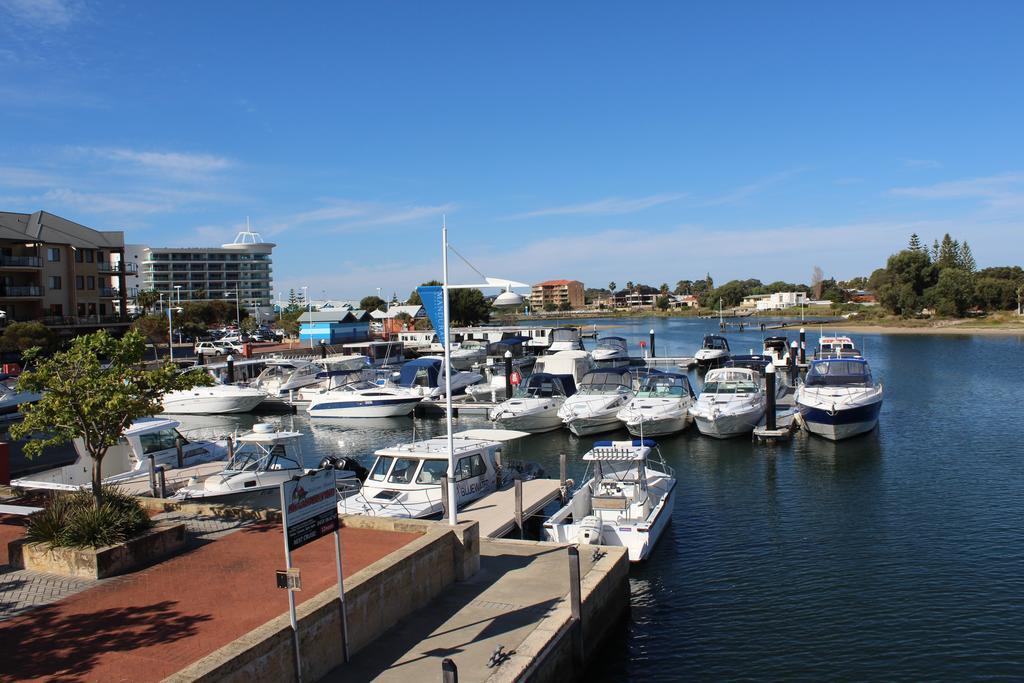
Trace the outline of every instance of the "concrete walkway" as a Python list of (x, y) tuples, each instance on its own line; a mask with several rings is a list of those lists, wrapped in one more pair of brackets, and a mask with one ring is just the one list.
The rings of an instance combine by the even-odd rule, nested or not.
[[(569, 593), (569, 570), (567, 548), (549, 544), (528, 542), (481, 540), (481, 570), (469, 580), (456, 584), (427, 606), (411, 615), (356, 655), (351, 663), (335, 669), (325, 680), (334, 681), (373, 680), (401, 682), (440, 680), (442, 658), (451, 657), (458, 667), (460, 682), (483, 681), (497, 670), (486, 665), (496, 647), (502, 645), (505, 651), (515, 650), (536, 627), (540, 619)], [(592, 553), (580, 552), (581, 576), (586, 576), (593, 563)]]

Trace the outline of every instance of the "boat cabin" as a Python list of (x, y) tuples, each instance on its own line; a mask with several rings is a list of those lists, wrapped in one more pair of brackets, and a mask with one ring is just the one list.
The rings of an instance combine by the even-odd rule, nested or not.
[(830, 358), (813, 360), (807, 373), (805, 380), (805, 387), (868, 387), (873, 386), (872, 375), (867, 362), (861, 358)]
[(768, 355), (756, 354), (747, 355), (734, 355), (725, 363), (726, 367), (735, 368), (746, 368), (757, 371), (759, 375), (763, 376), (768, 365), (773, 364), (772, 357)]
[(703, 338), (702, 345), (703, 349), (724, 351), (729, 353), (730, 349), (727, 339), (725, 337), (717, 335), (707, 335)]
[(397, 384), (405, 388), (414, 388), (421, 387), (427, 389), (436, 389), (443, 380), (441, 376), (443, 368), (443, 361), (435, 358), (421, 358), (406, 363), (401, 367)]
[(633, 381), (633, 375), (628, 367), (618, 367), (616, 368), (604, 368), (591, 371), (584, 375), (579, 384), (578, 394), (603, 394), (626, 393), (632, 391)]
[(351, 343), (342, 345), (346, 352), (366, 356), (370, 365), (379, 366), (403, 363), (405, 359), (404, 350), (404, 345), (402, 341), (373, 341), (369, 342)]
[(571, 375), (557, 375), (546, 373), (533, 373), (526, 382), (515, 390), (514, 398), (543, 398), (566, 397), (573, 395), (576, 391), (575, 381)]
[(513, 358), (522, 358), (529, 355), (529, 349), (527, 345), (531, 339), (524, 336), (511, 336), (500, 340), (487, 344), (486, 351), (488, 357), (503, 360), (506, 351), (511, 352)]
[(551, 342), (548, 348), (549, 352), (553, 352), (569, 350), (584, 350), (579, 329), (572, 327), (559, 327), (551, 330), (550, 337)]
[(707, 373), (701, 394), (753, 394), (760, 392), (760, 382), (758, 372), (748, 368), (729, 367), (711, 370)]
[(669, 373), (661, 372), (656, 374), (651, 374), (644, 378), (636, 394), (636, 398), (681, 398), (685, 396), (695, 397), (687, 376), (679, 373)]
[(847, 336), (824, 336), (819, 338), (819, 342), (815, 355), (816, 358), (840, 357), (860, 357), (861, 353), (856, 348), (851, 338)]
[(596, 349), (601, 349), (611, 351), (621, 352), (627, 356), (628, 356), (628, 345), (625, 338), (614, 336), (609, 336), (598, 339)]
[(538, 358), (533, 369), (533, 374), (546, 373), (557, 375), (571, 375), (574, 379), (574, 383), (578, 384), (585, 374), (594, 368), (594, 363), (589, 353), (576, 350), (559, 352)]
[(300, 441), (301, 433), (290, 431), (277, 431), (272, 424), (258, 423), (253, 426), (253, 431), (237, 437), (234, 455), (224, 470), (235, 472), (264, 472), (290, 470), (304, 471)]
[(301, 388), (317, 382), (317, 375), (324, 370), (320, 365), (309, 361), (297, 359), (268, 359), (266, 363), (266, 367), (252, 383), (253, 387), (262, 389), (274, 396), (282, 396), (287, 395), (289, 391)]

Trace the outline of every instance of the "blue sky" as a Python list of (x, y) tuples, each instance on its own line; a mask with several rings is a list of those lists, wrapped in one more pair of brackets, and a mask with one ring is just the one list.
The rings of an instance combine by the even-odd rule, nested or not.
[[(157, 245), (206, 245), (229, 241), (250, 215), (255, 230), (275, 243), (275, 290), (308, 285), (317, 296), (358, 297), (380, 289), (404, 296), (416, 283), (440, 275), (440, 222), (446, 213), (451, 242), (485, 274), (530, 282), (567, 276), (598, 286), (630, 280), (655, 284), (712, 275), (719, 283), (734, 277), (807, 281), (815, 264), (839, 278), (871, 273), (915, 231), (928, 241), (948, 231), (970, 242), (980, 266), (1024, 262), (1023, 6), (1019, 3), (458, 3), (103, 3), (84, 0), (0, 0), (0, 210), (44, 209), (100, 229), (125, 229), (129, 241)], [(466, 267), (453, 262), (452, 281), (477, 279)]]

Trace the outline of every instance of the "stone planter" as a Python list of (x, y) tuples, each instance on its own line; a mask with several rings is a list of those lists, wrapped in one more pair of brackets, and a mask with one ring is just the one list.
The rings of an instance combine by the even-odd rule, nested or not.
[(133, 571), (180, 552), (186, 545), (185, 525), (181, 523), (171, 524), (158, 524), (123, 544), (98, 548), (50, 548), (44, 544), (15, 541), (9, 544), (10, 565), (29, 570), (90, 579), (101, 579)]

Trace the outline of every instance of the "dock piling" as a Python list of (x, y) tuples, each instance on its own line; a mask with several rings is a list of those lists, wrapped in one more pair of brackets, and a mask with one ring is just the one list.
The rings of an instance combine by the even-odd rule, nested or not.
[(649, 336), (650, 358), (656, 358), (655, 345), (655, 331), (652, 327), (649, 331)]
[(442, 679), (443, 683), (458, 683), (458, 670), (456, 665), (451, 658), (444, 658), (442, 661)]
[(521, 540), (525, 538), (524, 522), (523, 515), (523, 499), (522, 480), (518, 478), (514, 480), (515, 496), (515, 517), (516, 523), (519, 533), (519, 537)]
[(511, 351), (507, 350), (504, 355), (505, 367), (505, 381), (506, 399), (510, 399), (512, 396), (512, 370), (513, 364)]
[(227, 440), (227, 447), (228, 461), (233, 460), (234, 454), (234, 442), (232, 437), (228, 435)]
[(562, 505), (566, 505), (568, 496), (567, 483), (567, 456), (565, 452), (561, 452), (559, 456), (560, 472), (560, 497)]
[(153, 453), (148, 456), (148, 461), (149, 481), (150, 491), (153, 497), (158, 497), (158, 493), (156, 481), (155, 460)]
[(443, 513), (442, 518), (446, 520), (449, 516), (449, 496), (448, 477), (445, 473), (441, 478), (441, 483), (442, 503)]
[(234, 364), (234, 360), (233, 355), (229, 354), (226, 359), (227, 373), (227, 384), (234, 384), (235, 380)]
[(166, 498), (167, 494), (165, 470), (165, 467), (162, 465), (156, 468), (157, 472), (157, 486), (160, 498)]
[(799, 335), (800, 352), (799, 353), (799, 363), (801, 366), (806, 364), (806, 335), (805, 328), (800, 328)]
[(176, 437), (175, 442), (177, 465), (178, 469), (183, 467), (183, 441), (181, 437)]
[(320, 340), (320, 358), (324, 360), (327, 356), (327, 349), (326, 345), (325, 340)]
[(766, 416), (766, 430), (773, 431), (777, 429), (776, 418), (776, 377), (774, 363), (768, 363), (765, 372), (765, 389), (767, 401)]
[(582, 616), (581, 597), (581, 578), (578, 546), (568, 546), (571, 619), (572, 623), (572, 645), (573, 659), (577, 667), (581, 665), (584, 660), (584, 654), (582, 638), (582, 625), (581, 620)]

